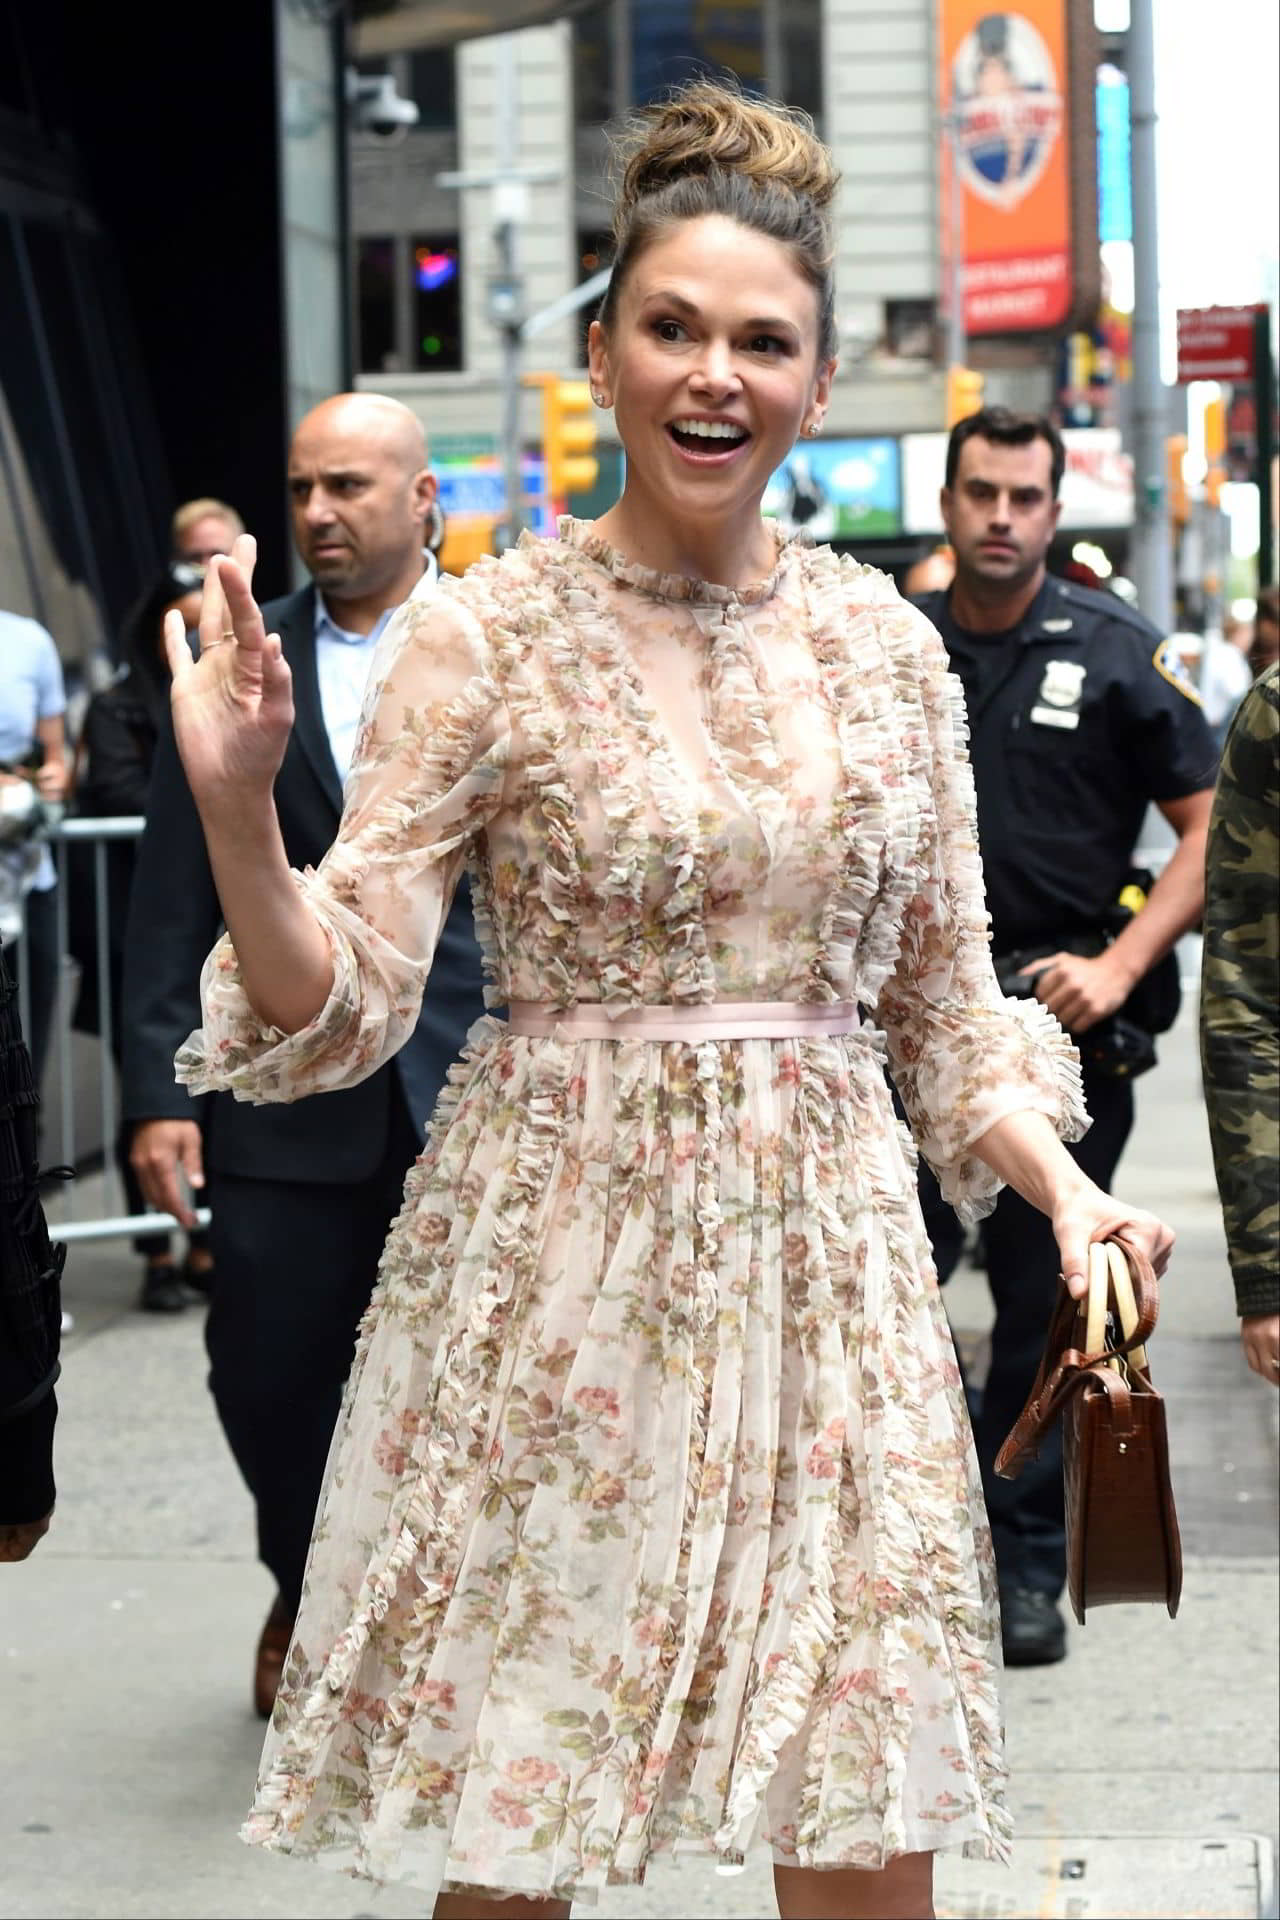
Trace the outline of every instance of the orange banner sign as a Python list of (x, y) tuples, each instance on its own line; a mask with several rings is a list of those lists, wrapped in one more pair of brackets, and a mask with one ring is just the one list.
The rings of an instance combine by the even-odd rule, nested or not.
[(958, 144), (958, 172), (964, 199), (964, 272), (966, 333), (973, 335), (1046, 329), (1064, 324), (1072, 304), (1067, 111), (1066, 0), (1023, 0), (1017, 10), (993, 12), (980, 0), (942, 0), (940, 97), (949, 137), (944, 146), (944, 206), (949, 207), (955, 170), (950, 138)]

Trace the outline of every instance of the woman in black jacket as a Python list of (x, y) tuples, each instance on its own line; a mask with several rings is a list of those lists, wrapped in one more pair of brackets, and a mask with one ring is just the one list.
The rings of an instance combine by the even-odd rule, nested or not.
[[(155, 751), (169, 701), (169, 677), (162, 641), (165, 613), (177, 608), (190, 628), (198, 620), (202, 571), (182, 563), (173, 563), (155, 582), (128, 617), (122, 638), (120, 670), (111, 685), (91, 700), (84, 719), (79, 759), (82, 771), (76, 785), (76, 810), (81, 816), (106, 817), (146, 814)], [(133, 1243), (146, 1262), (139, 1304), (146, 1311), (174, 1312), (190, 1303), (194, 1292), (207, 1296), (212, 1283), (212, 1259), (204, 1233), (191, 1233), (185, 1267), (177, 1268), (167, 1233), (140, 1235)], [(109, 981), (112, 1049), (118, 1069), (121, 1043), (121, 989), (128, 904), (137, 843), (124, 840), (107, 843)], [(81, 981), (73, 1023), (79, 1031), (99, 1033), (101, 1025), (93, 916), (93, 878), (83, 867), (73, 893), (72, 948), (81, 963)], [(145, 1205), (128, 1157), (124, 1133), (117, 1142), (117, 1156), (131, 1213), (140, 1213)]]

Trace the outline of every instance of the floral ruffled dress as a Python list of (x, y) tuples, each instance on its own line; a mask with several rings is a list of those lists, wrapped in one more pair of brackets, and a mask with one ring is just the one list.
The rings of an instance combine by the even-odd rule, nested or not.
[[(1036, 1108), (1072, 1138), (1085, 1126), (1074, 1051), (1042, 1008), (1003, 1001), (992, 974), (959, 699), (936, 634), (879, 574), (800, 543), (781, 544), (770, 578), (743, 593), (631, 566), (583, 523), (564, 521), (559, 541), (531, 541), (402, 609), (381, 645), (338, 840), (318, 870), (297, 879), (333, 946), (333, 994), (312, 1025), (289, 1037), (257, 1021), (225, 939), (205, 966), (203, 1027), (178, 1057), (185, 1084), (263, 1102), (311, 1095), (372, 1073), (411, 1031), (451, 889), (468, 864), (494, 1004), (686, 1009), (688, 1039), (528, 1037), (489, 1015), (476, 1026), (438, 1106), (387, 1244), (337, 1429), (303, 1599), (246, 1838), (379, 1879), (566, 1897), (641, 1878), (654, 1853), (699, 1853), (731, 1866), (761, 1839), (787, 1865), (875, 1868), (904, 1850), (1006, 1851), (993, 1568), (959, 1377), (916, 1200), (914, 1148), (891, 1107), (886, 1056), (921, 1148), (965, 1217), (988, 1210), (999, 1184), (969, 1149), (1002, 1115)], [(700, 1036), (696, 1009), (743, 1001), (862, 1008), (856, 1032), (726, 1040)]]

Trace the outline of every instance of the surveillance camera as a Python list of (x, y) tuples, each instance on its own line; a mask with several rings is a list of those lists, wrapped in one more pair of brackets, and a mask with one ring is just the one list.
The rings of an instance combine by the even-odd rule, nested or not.
[(359, 131), (370, 133), (384, 140), (402, 137), (409, 127), (417, 124), (420, 117), (417, 104), (398, 93), (393, 76), (389, 73), (363, 77), (350, 67), (346, 73), (346, 97), (351, 127)]

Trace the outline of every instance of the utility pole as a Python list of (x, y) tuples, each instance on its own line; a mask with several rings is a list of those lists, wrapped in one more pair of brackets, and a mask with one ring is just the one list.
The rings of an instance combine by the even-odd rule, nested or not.
[(1268, 305), (1260, 305), (1254, 316), (1253, 375), (1256, 445), (1256, 474), (1259, 508), (1259, 543), (1257, 569), (1258, 590), (1274, 584), (1276, 578), (1273, 528), (1274, 508), (1272, 485), (1272, 464), (1275, 452), (1274, 430), (1275, 378), (1271, 345), (1271, 315)]
[(953, 369), (965, 367), (967, 360), (967, 338), (965, 300), (965, 219), (964, 185), (961, 163), (961, 134), (962, 108), (956, 93), (953, 74), (952, 92), (946, 119), (948, 150), (949, 220), (948, 224), (946, 349), (948, 376)]
[(1160, 291), (1157, 228), (1153, 0), (1130, 0), (1129, 59), (1134, 275), (1131, 429), (1135, 479), (1135, 520), (1132, 543), (1132, 571), (1140, 611), (1165, 634), (1173, 628), (1174, 614), (1172, 537), (1165, 481), (1166, 399), (1160, 369), (1159, 301)]
[(524, 522), (521, 415), (521, 363), (526, 291), (519, 260), (518, 233), (528, 219), (530, 186), (553, 183), (561, 177), (557, 169), (525, 169), (518, 166), (520, 126), (517, 34), (507, 33), (494, 37), (494, 80), (497, 139), (496, 167), (489, 173), (448, 172), (437, 176), (439, 186), (457, 189), (491, 187), (494, 266), (488, 286), (488, 313), (501, 338), (502, 423), (501, 440), (506, 515), (494, 541), (499, 552), (517, 541)]

